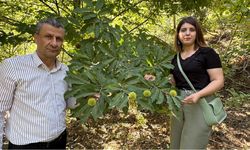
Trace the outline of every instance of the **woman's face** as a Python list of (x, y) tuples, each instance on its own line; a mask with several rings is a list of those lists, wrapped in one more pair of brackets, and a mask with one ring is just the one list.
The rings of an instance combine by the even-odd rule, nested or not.
[(187, 46), (194, 46), (196, 37), (196, 30), (194, 26), (188, 23), (184, 23), (181, 27), (179, 33), (178, 32), (179, 39), (185, 48), (186, 45)]

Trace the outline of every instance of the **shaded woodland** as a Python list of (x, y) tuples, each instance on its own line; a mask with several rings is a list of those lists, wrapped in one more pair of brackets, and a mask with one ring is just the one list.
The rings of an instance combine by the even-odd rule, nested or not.
[[(66, 80), (72, 85), (72, 90), (65, 95), (66, 98), (74, 96), (81, 105), (75, 110), (68, 110), (67, 123), (69, 131), (67, 149), (167, 149), (169, 145), (169, 115), (175, 104), (170, 104), (164, 94), (173, 87), (166, 81), (171, 67), (170, 61), (174, 54), (173, 47), (174, 28), (182, 16), (195, 16), (199, 21), (205, 34), (206, 42), (220, 54), (226, 81), (225, 86), (219, 93), (224, 103), (229, 116), (222, 124), (214, 126), (208, 149), (250, 149), (250, 120), (250, 51), (249, 47), (250, 43), (250, 12), (249, 8), (250, 4), (249, 0), (196, 0), (192, 1), (180, 0), (167, 1), (161, 0), (72, 0), (68, 1), (62, 0), (0, 0), (0, 61), (13, 56), (31, 53), (36, 50), (33, 41), (34, 26), (37, 21), (44, 18), (51, 17), (59, 19), (65, 26), (67, 33), (63, 50), (60, 56), (60, 60), (67, 64), (70, 69), (69, 76)], [(138, 114), (129, 114), (129, 106), (126, 94), (131, 91), (139, 93), (147, 88), (152, 89), (152, 98), (146, 102), (138, 93)], [(94, 107), (87, 106), (87, 98), (99, 92), (101, 98)], [(157, 78), (154, 83), (142, 82), (142, 77), (147, 73), (154, 74)]]

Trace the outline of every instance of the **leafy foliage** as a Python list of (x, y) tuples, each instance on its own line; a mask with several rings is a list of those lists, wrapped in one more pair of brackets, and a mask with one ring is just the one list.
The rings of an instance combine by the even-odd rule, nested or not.
[[(230, 67), (234, 63), (235, 63), (241, 59), (249, 59), (250, 52), (249, 47), (250, 44), (248, 39), (250, 34), (249, 29), (249, 15), (250, 11), (248, 6), (250, 2), (246, 0), (224, 0), (219, 2), (214, 3), (213, 13), (209, 14), (210, 22), (206, 23), (214, 26), (207, 27), (209, 28), (211, 33), (217, 32), (216, 36), (212, 39), (210, 43), (216, 48), (220, 51), (223, 56), (223, 62)], [(214, 19), (215, 22), (211, 24)]]
[(244, 104), (248, 102), (250, 99), (250, 95), (249, 93), (245, 93), (240, 91), (236, 91), (233, 89), (228, 89), (226, 90), (230, 93), (230, 97), (227, 99), (226, 104), (227, 106), (232, 107), (240, 107)]
[[(209, 43), (223, 54), (223, 61), (227, 66), (235, 61), (236, 56), (244, 59), (249, 56), (249, 40), (244, 40), (249, 38), (248, 24), (249, 20), (249, 2), (246, 0), (224, 0), (220, 1), (206, 0), (196, 0), (192, 1), (180, 0), (169, 1), (159, 0), (153, 0), (149, 1), (141, 0), (134, 0), (130, 1), (122, 0), (77, 0), (71, 1), (17, 0), (10, 1), (0, 1), (0, 60), (14, 55), (26, 53), (27, 49), (32, 49), (31, 45), (34, 23), (43, 18), (51, 17), (55, 17), (61, 20), (65, 26), (67, 31), (65, 51), (72, 57), (68, 63), (70, 68), (69, 76), (67, 79), (71, 85), (71, 89), (66, 96), (69, 97), (74, 96), (80, 104), (78, 108), (74, 110), (74, 115), (79, 116), (84, 121), (91, 116), (95, 119), (101, 116), (107, 111), (114, 108), (128, 111), (128, 93), (134, 91), (137, 95), (137, 101), (138, 109), (146, 109), (152, 111), (162, 112), (167, 110), (165, 103), (168, 103), (169, 108), (173, 111), (179, 107), (178, 98), (164, 94), (172, 88), (167, 79), (171, 67), (170, 63), (173, 53), (169, 44), (171, 40), (166, 41), (166, 36), (172, 37), (173, 31), (177, 19), (186, 14), (196, 16), (201, 22), (207, 33), (212, 35)], [(92, 97), (98, 99), (96, 105), (92, 106), (87, 105), (87, 99)], [(145, 74), (151, 74), (157, 78), (153, 81), (145, 80)], [(153, 94), (149, 97), (143, 97), (143, 91), (147, 89)], [(229, 74), (231, 68), (227, 68)]]
[[(169, 71), (172, 67), (170, 61), (172, 57), (172, 53), (170, 51), (170, 46), (153, 36), (147, 35), (143, 30), (139, 35), (131, 34), (125, 26), (112, 25), (108, 22), (109, 20), (101, 15), (102, 10), (96, 12), (87, 7), (82, 8), (78, 8), (74, 10), (74, 18), (69, 18), (68, 26), (73, 27), (78, 30), (77, 36), (71, 37), (70, 41), (75, 44), (78, 50), (72, 53), (72, 59), (69, 66), (70, 69), (67, 80), (71, 87), (71, 89), (66, 95), (67, 98), (74, 96), (80, 104), (79, 108), (73, 110), (74, 114), (84, 121), (90, 116), (96, 119), (109, 109), (117, 108), (128, 112), (128, 92), (134, 92), (138, 95), (136, 99), (139, 108), (154, 111), (160, 109), (163, 103), (167, 101), (165, 94), (171, 87), (166, 78), (168, 77)], [(97, 103), (94, 107), (88, 106), (87, 101), (88, 97), (94, 97), (95, 93), (101, 96), (97, 98)], [(156, 76), (156, 80), (150, 81), (144, 79), (144, 74), (150, 74)], [(148, 98), (143, 96), (143, 91), (149, 88), (152, 92), (152, 96)], [(102, 4), (96, 3), (94, 8)]]

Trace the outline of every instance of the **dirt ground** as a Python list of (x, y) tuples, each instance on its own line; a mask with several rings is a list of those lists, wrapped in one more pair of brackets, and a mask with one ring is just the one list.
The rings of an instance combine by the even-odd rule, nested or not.
[[(146, 127), (137, 127), (135, 124), (135, 119), (132, 117), (125, 117), (120, 115), (118, 111), (113, 111), (112, 113), (108, 114), (105, 118), (101, 119), (97, 122), (90, 120), (84, 125), (82, 125), (75, 119), (71, 118), (69, 125), (68, 145), (68, 149), (165, 149), (169, 148), (169, 117), (162, 114), (158, 114), (144, 113), (145, 117), (148, 121)], [(227, 109), (228, 115), (227, 119), (221, 124), (213, 127), (212, 135), (209, 142), (208, 149), (250, 149), (250, 141), (249, 137), (250, 133), (249, 122), (249, 115), (250, 110), (249, 104), (248, 106), (236, 109), (234, 108)]]

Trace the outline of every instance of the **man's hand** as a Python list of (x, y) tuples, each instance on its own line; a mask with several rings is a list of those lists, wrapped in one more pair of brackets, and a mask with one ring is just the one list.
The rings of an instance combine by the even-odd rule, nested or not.
[(77, 105), (76, 98), (74, 97), (69, 98), (67, 101), (66, 99), (67, 108), (74, 109), (80, 105), (79, 102)]

